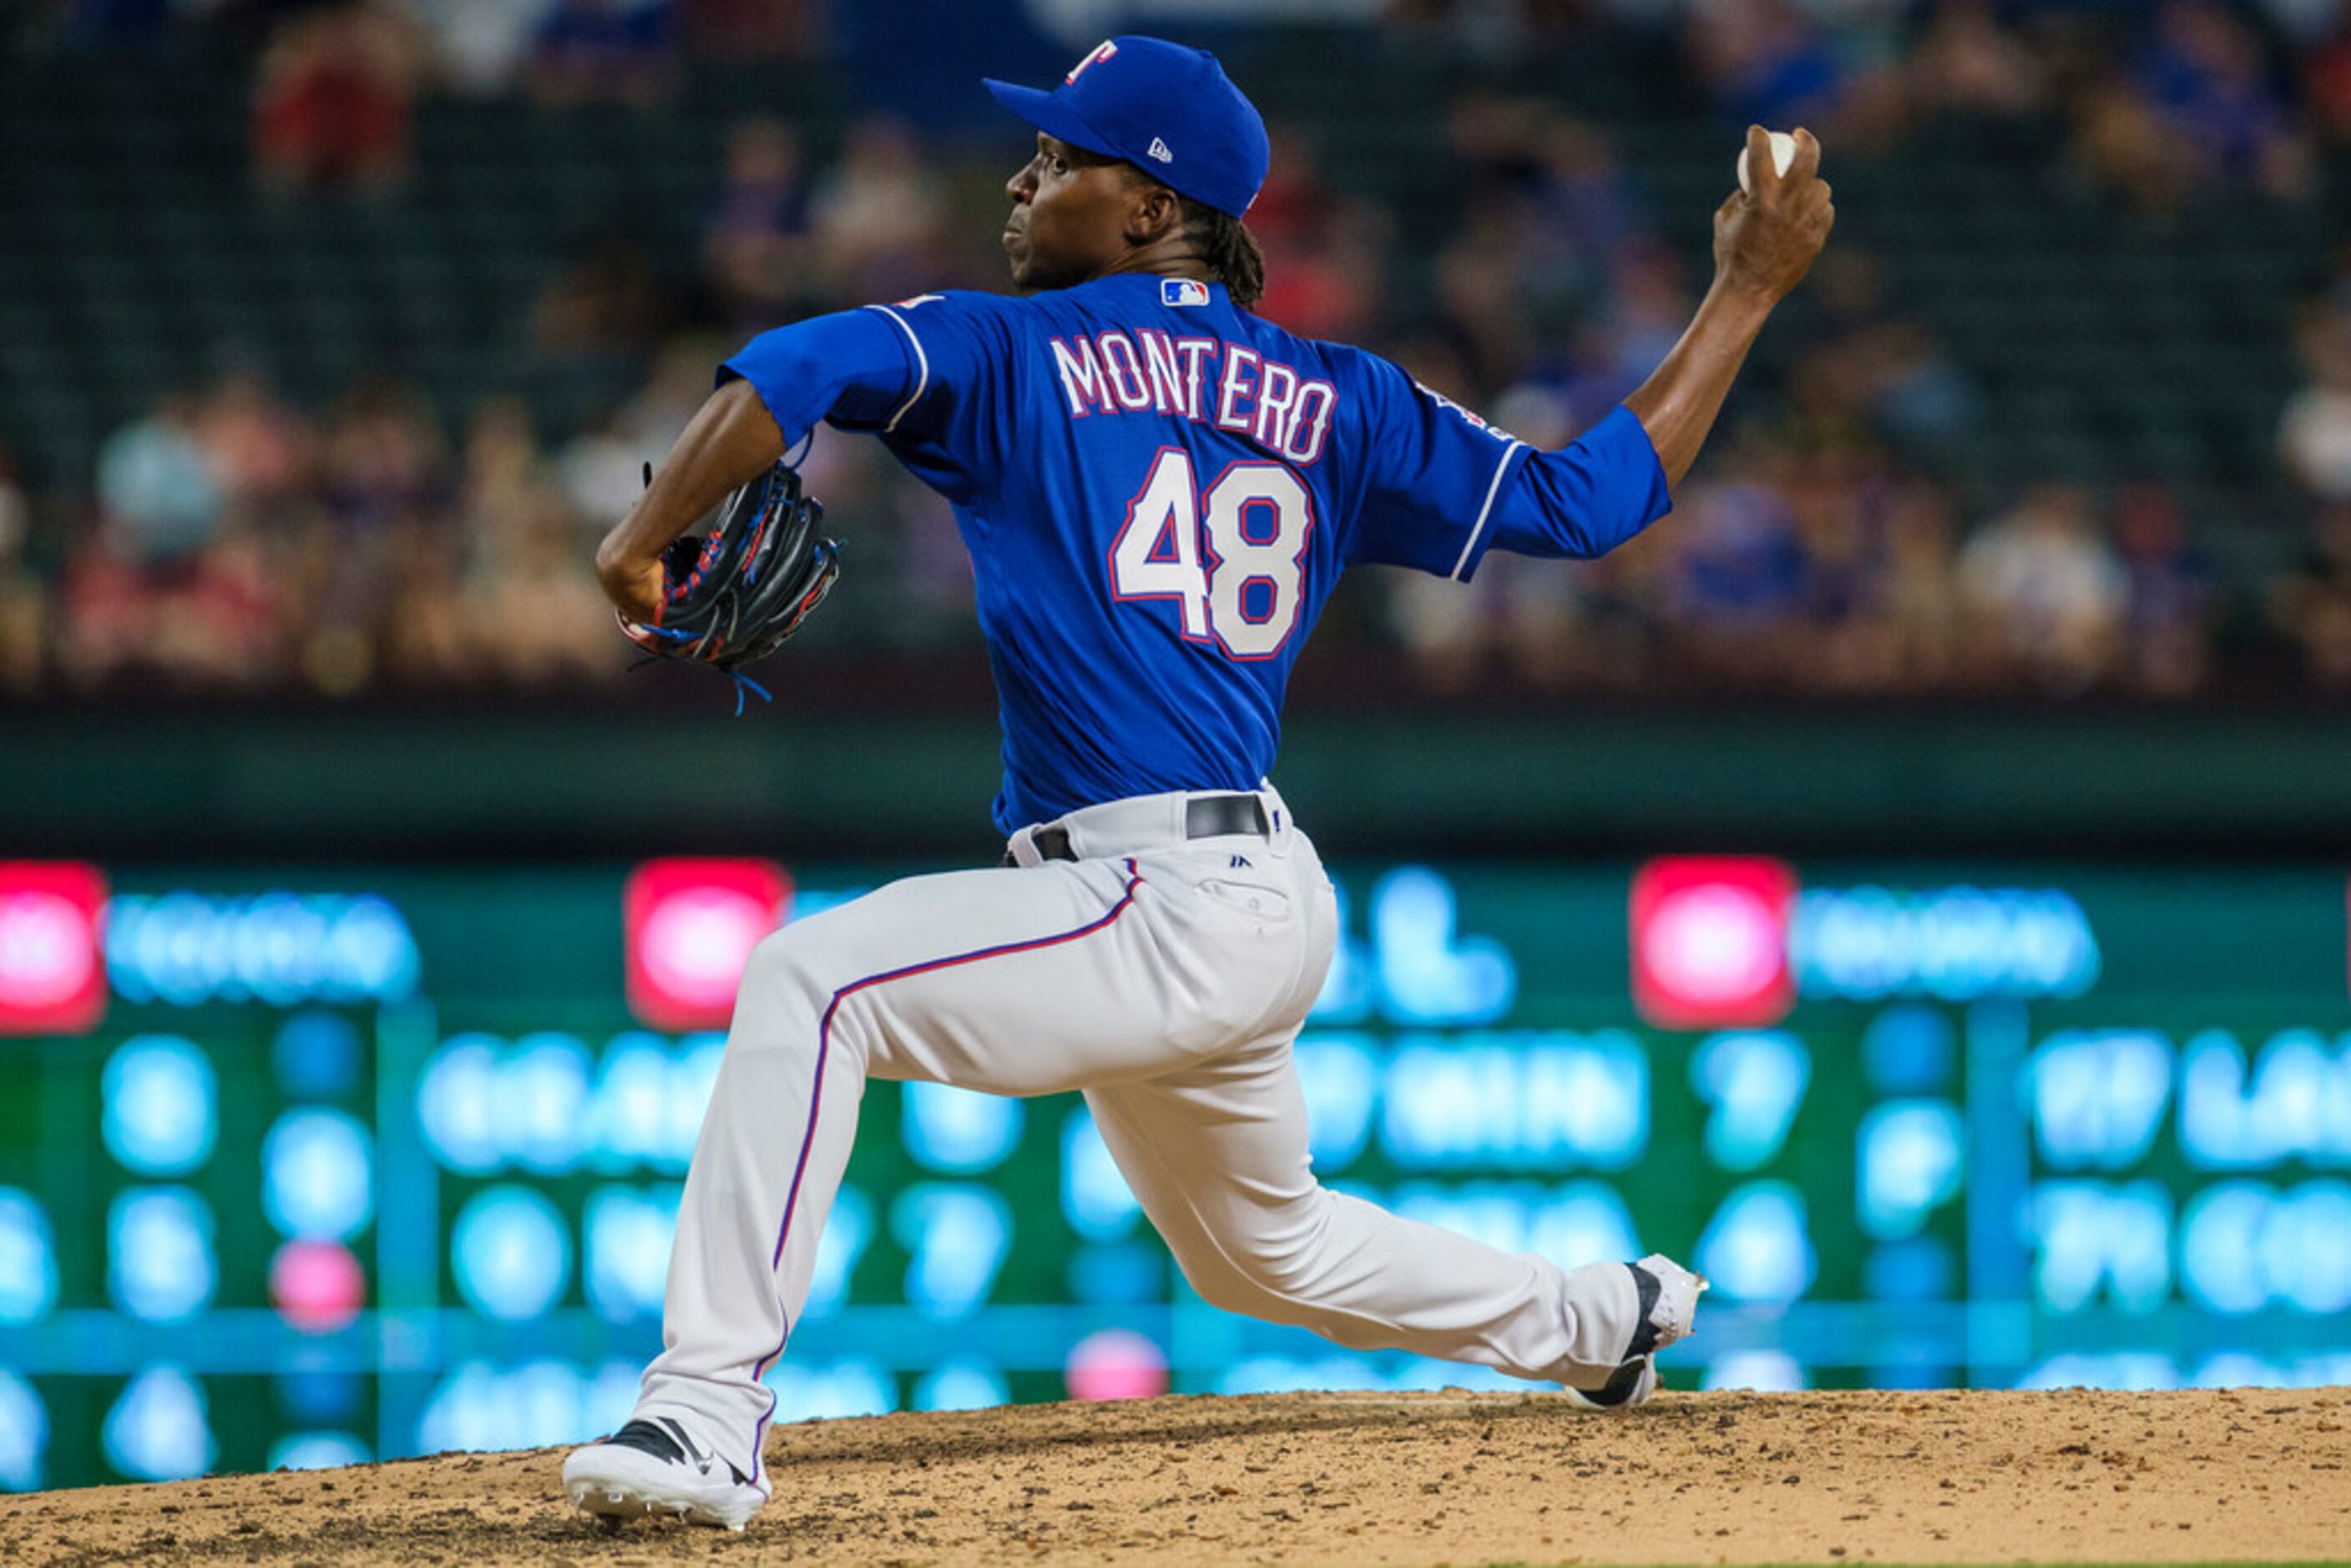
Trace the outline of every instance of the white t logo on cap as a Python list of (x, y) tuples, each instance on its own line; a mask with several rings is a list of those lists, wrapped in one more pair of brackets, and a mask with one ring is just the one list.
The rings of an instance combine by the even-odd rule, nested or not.
[(1092, 65), (1114, 56), (1117, 50), (1114, 41), (1105, 40), (1078, 62), (1065, 76), (1065, 84), (1074, 84), (1080, 76)]
[(1148, 156), (1163, 163), (1171, 163), (1174, 156), (1163, 140), (1155, 136), (1147, 149)]

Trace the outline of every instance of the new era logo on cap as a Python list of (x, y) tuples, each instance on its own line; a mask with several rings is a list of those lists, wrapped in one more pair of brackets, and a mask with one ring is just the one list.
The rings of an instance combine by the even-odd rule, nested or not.
[(1164, 141), (1157, 137), (1154, 137), (1147, 150), (1147, 155), (1159, 162), (1168, 163), (1173, 162), (1173, 155)]
[(1176, 278), (1162, 279), (1162, 297), (1164, 305), (1171, 307), (1207, 305), (1211, 299), (1207, 285), (1196, 280)]

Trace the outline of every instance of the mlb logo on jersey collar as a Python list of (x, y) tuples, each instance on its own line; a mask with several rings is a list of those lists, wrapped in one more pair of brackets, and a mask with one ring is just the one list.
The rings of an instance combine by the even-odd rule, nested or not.
[(1210, 302), (1210, 294), (1207, 285), (1196, 280), (1178, 278), (1163, 278), (1161, 287), (1162, 304), (1168, 307), (1206, 306)]

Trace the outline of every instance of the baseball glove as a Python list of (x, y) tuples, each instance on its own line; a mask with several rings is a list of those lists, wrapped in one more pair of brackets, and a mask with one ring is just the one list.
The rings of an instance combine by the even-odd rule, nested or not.
[(664, 554), (665, 595), (651, 624), (620, 616), (621, 630), (639, 647), (656, 656), (709, 664), (746, 683), (737, 666), (771, 653), (795, 632), (823, 600), (839, 575), (838, 542), (816, 533), (825, 508), (803, 492), (799, 472), (780, 460), (766, 475), (737, 490), (721, 509), (716, 525), (707, 536), (682, 536)]

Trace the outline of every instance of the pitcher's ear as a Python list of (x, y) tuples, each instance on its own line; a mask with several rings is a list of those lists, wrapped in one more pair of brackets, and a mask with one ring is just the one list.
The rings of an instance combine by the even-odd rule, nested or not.
[(1180, 200), (1173, 191), (1164, 185), (1147, 184), (1138, 187), (1130, 208), (1124, 235), (1132, 245), (1154, 244), (1182, 228), (1183, 217)]

